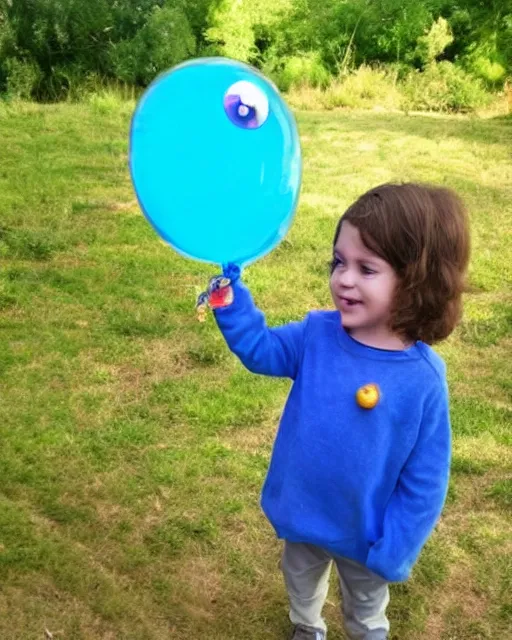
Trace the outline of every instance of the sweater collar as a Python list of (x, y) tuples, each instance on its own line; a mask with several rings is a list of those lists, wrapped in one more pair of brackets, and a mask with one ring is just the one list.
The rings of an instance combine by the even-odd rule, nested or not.
[(358, 356), (370, 359), (394, 361), (405, 360), (413, 360), (421, 357), (421, 342), (417, 341), (405, 349), (401, 350), (387, 350), (369, 346), (357, 341), (350, 336), (342, 326), (340, 313), (333, 310), (333, 320), (336, 324), (337, 335), (340, 346), (346, 351)]

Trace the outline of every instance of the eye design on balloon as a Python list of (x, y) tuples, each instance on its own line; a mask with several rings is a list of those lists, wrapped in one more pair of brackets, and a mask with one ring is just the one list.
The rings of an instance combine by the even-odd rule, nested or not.
[(248, 81), (239, 81), (230, 86), (224, 97), (224, 108), (230, 120), (236, 125), (242, 128), (253, 129), (260, 127), (267, 119), (269, 111), (268, 99), (262, 90), (252, 83)]

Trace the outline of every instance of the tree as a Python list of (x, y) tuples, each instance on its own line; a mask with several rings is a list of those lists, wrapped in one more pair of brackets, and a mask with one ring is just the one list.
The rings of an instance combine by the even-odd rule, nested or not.
[(120, 79), (129, 83), (145, 85), (150, 82), (161, 72), (192, 56), (195, 52), (196, 44), (190, 25), (184, 12), (179, 7), (167, 6), (161, 7), (155, 6), (144, 25), (138, 30), (133, 38), (120, 41), (112, 46), (111, 57), (116, 75)]

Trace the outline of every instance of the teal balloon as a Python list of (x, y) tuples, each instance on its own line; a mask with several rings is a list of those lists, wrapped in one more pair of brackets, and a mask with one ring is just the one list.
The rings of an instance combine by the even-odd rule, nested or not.
[(231, 263), (244, 266), (267, 254), (284, 238), (292, 222), (299, 197), (302, 167), (300, 143), (294, 118), (275, 86), (261, 74), (250, 66), (224, 58), (203, 58), (182, 64), (161, 75), (150, 85), (136, 106), (131, 125), (129, 160), (131, 177), (141, 209), (158, 234), (178, 252), (193, 259), (224, 265)]

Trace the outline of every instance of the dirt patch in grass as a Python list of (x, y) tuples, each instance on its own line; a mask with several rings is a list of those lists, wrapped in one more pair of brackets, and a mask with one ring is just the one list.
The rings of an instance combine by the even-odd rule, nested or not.
[(453, 446), (453, 453), (458, 459), (468, 461), (472, 463), (479, 463), (496, 467), (510, 467), (512, 470), (512, 450), (508, 447), (495, 441), (491, 434), (483, 434), (478, 437), (459, 437), (454, 439)]
[(2, 638), (51, 638), (45, 631), (50, 632), (55, 640), (62, 640), (67, 637), (66, 630), (72, 629), (79, 633), (79, 637), (85, 640), (113, 640), (115, 636), (100, 621), (80, 600), (60, 591), (49, 581), (36, 576), (31, 576), (20, 581), (20, 587), (8, 587), (0, 593), (0, 634)]
[[(437, 534), (445, 540), (450, 553), (449, 576), (434, 593), (429, 594), (429, 611), (424, 630), (417, 640), (444, 640), (451, 638), (463, 639), (463, 635), (452, 635), (454, 629), (460, 630), (469, 629), (468, 633), (472, 633), (499, 603), (495, 602), (500, 586), (493, 583), (494, 566), (497, 548), (501, 554), (508, 551), (502, 544), (508, 533), (512, 533), (512, 526), (499, 509), (494, 509), (487, 496), (489, 489), (500, 475), (494, 470), (478, 476), (457, 475), (456, 480), (456, 501), (447, 510), (438, 526)], [(467, 637), (484, 638), (489, 636), (471, 635)]]
[(468, 622), (480, 620), (485, 614), (489, 606), (488, 598), (481, 594), (476, 585), (475, 579), (471, 571), (471, 566), (469, 562), (460, 562), (451, 567), (449, 576), (436, 596), (430, 599), (430, 612), (423, 631), (417, 640), (445, 640), (446, 620), (447, 613), (457, 610), (460, 616)]
[(132, 201), (118, 202), (113, 202), (106, 205), (107, 210), (120, 212), (121, 211), (134, 210), (138, 209), (137, 201), (133, 200)]
[(463, 397), (478, 398), (499, 408), (512, 408), (512, 392), (504, 388), (505, 380), (512, 378), (512, 362), (508, 355), (512, 350), (512, 339), (504, 338), (498, 344), (483, 348), (455, 341), (451, 344), (456, 350), (446, 352), (450, 372), (451, 368), (458, 373), (457, 379), (451, 381), (451, 394)]
[(152, 384), (157, 383), (170, 378), (177, 378), (188, 374), (194, 367), (192, 362), (187, 354), (185, 345), (181, 345), (169, 340), (160, 339), (149, 342), (145, 341), (142, 345), (142, 355), (140, 359), (140, 366), (130, 372), (129, 368), (124, 369), (124, 377), (129, 381), (135, 379), (139, 384), (143, 381), (148, 381)]
[(228, 432), (223, 434), (222, 443), (231, 448), (241, 452), (254, 454), (259, 453), (268, 454), (270, 460), (270, 452), (276, 435), (280, 417), (280, 409), (273, 411), (259, 426), (252, 426), (244, 429), (240, 428), (233, 429)]
[(182, 585), (181, 594), (186, 607), (194, 617), (198, 617), (212, 619), (214, 615), (214, 606), (218, 599), (222, 589), (222, 578), (221, 573), (215, 562), (210, 558), (199, 555), (194, 557), (190, 557), (188, 561), (180, 566), (175, 576), (176, 581)]
[[(103, 390), (107, 389), (117, 394), (135, 395), (145, 388), (149, 389), (153, 384), (172, 378), (179, 378), (188, 374), (194, 369), (194, 365), (187, 353), (186, 346), (162, 339), (150, 340), (141, 340), (137, 346), (140, 354), (124, 362), (110, 364), (99, 362), (92, 353), (81, 355), (83, 362), (81, 368), (92, 376), (94, 382), (103, 384)], [(93, 391), (89, 386), (87, 391)], [(83, 386), (83, 378), (81, 382)]]

